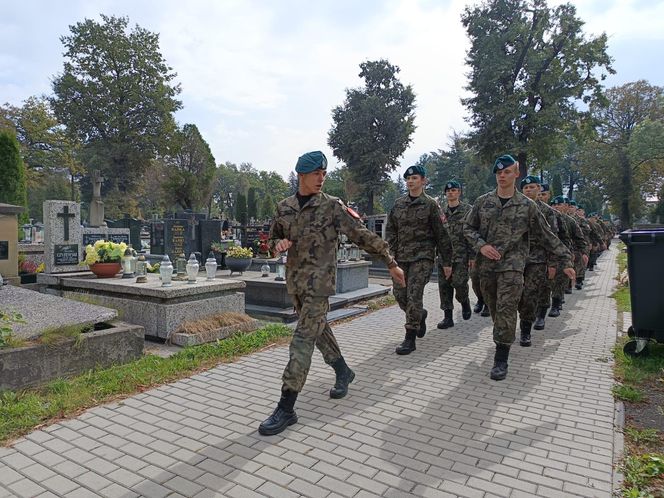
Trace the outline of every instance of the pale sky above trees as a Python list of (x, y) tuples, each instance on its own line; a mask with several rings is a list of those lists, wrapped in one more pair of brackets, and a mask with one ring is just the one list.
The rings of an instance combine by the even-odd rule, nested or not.
[[(383, 58), (400, 67), (400, 81), (413, 86), (417, 104), (413, 142), (402, 159), (402, 168), (414, 163), (421, 154), (447, 146), (451, 131), (466, 131), (465, 111), (460, 102), (466, 82), (465, 56), (468, 42), (459, 18), (467, 1), (417, 0), (387, 0), (261, 1), (197, 0), (189, 1), (70, 0), (61, 3), (48, 0), (28, 0), (5, 4), (0, 22), (0, 102), (19, 106), (31, 95), (50, 94), (52, 78), (63, 69), (61, 36), (69, 34), (69, 26), (86, 18), (99, 19), (99, 13), (129, 17), (131, 23), (160, 34), (161, 54), (178, 75), (175, 81), (182, 84), (183, 109), (175, 115), (180, 124), (194, 123), (210, 146), (216, 162), (251, 162), (257, 170), (276, 170), (286, 179), (299, 153), (320, 148), (335, 163), (327, 142), (332, 109), (343, 102), (346, 88), (361, 86), (359, 63)], [(660, 56), (664, 40), (664, 2), (655, 0), (582, 0), (572, 2), (586, 24), (584, 32), (595, 35), (606, 31), (615, 74), (608, 78), (606, 87), (643, 79), (654, 85), (664, 86), (664, 70)]]

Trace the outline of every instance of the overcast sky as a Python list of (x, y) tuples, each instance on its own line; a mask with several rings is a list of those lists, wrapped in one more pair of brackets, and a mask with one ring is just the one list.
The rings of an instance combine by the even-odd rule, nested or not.
[[(176, 114), (179, 124), (196, 123), (218, 162), (250, 162), (258, 170), (275, 170), (286, 178), (300, 153), (320, 149), (335, 163), (327, 142), (332, 108), (343, 102), (346, 88), (361, 86), (359, 63), (384, 57), (401, 68), (400, 81), (412, 85), (416, 95), (416, 133), (402, 160), (402, 169), (414, 163), (421, 154), (446, 147), (451, 131), (467, 131), (464, 108), (460, 104), (466, 82), (465, 53), (469, 44), (459, 18), (467, 1), (451, 0), (325, 0), (317, 1), (177, 0), (142, 1), (138, 0), (25, 0), (21, 2), (3, 2), (0, 24), (0, 102), (19, 106), (31, 95), (50, 94), (52, 77), (63, 69), (61, 36), (69, 33), (69, 26), (86, 18), (99, 19), (99, 13), (129, 17), (131, 23), (160, 34), (160, 51), (181, 82), (183, 109)], [(664, 87), (664, 71), (661, 54), (664, 50), (664, 0), (583, 0), (574, 2), (589, 34), (607, 33), (616, 74), (608, 78), (607, 87), (641, 79)]]

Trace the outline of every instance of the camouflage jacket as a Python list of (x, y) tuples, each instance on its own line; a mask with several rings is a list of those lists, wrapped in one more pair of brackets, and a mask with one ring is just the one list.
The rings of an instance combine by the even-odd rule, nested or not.
[(437, 251), (443, 265), (451, 266), (453, 248), (447, 229), (443, 223), (440, 209), (436, 201), (427, 194), (423, 193), (413, 201), (408, 194), (397, 199), (387, 219), (386, 238), (390, 250), (398, 262), (411, 262), (426, 259), (434, 261)]
[(589, 254), (589, 244), (588, 244), (581, 228), (574, 217), (564, 214), (563, 215), (564, 219), (567, 224), (569, 233), (574, 245), (574, 252), (579, 253), (585, 254)]
[(287, 239), (293, 243), (288, 252), (287, 265), (287, 290), (290, 295), (330, 296), (336, 292), (336, 274), (338, 239), (340, 233), (347, 235), (350, 240), (369, 253), (380, 256), (387, 265), (393, 259), (386, 242), (366, 228), (360, 219), (336, 197), (322, 193), (315, 195), (300, 209), (297, 197), (293, 195), (279, 202), (277, 206), (277, 213), (271, 225), (270, 236), (272, 248), (278, 240)]
[(564, 217), (565, 215), (553, 208), (551, 208), (556, 216), (556, 220), (558, 229), (558, 237), (573, 254), (574, 251), (574, 243), (570, 229), (568, 224)]
[(445, 223), (453, 246), (453, 262), (458, 263), (463, 263), (474, 257), (474, 252), (463, 235), (464, 219), (467, 213), (471, 210), (472, 205), (461, 201), (456, 210), (452, 211), (448, 205), (443, 210), (443, 214), (445, 219)]
[[(529, 252), (530, 238), (533, 237), (541, 241), (564, 267), (571, 267), (571, 253), (551, 230), (536, 204), (518, 191), (502, 206), (496, 189), (479, 197), (465, 219), (464, 234), (467, 240), (478, 253), (476, 263), (480, 272), (524, 271)], [(502, 257), (496, 261), (487, 258), (478, 251), (486, 244), (492, 244)]]
[(605, 236), (604, 231), (600, 228), (599, 224), (592, 220), (584, 218), (590, 227), (591, 231), (590, 235), (590, 239), (592, 246), (601, 246), (604, 240)]
[[(526, 264), (546, 264), (555, 261), (555, 256), (550, 254), (548, 246), (539, 239), (535, 237), (530, 237), (529, 255)], [(535, 202), (538, 208), (544, 217), (551, 231), (558, 237), (558, 221), (554, 209), (541, 201), (537, 200)]]

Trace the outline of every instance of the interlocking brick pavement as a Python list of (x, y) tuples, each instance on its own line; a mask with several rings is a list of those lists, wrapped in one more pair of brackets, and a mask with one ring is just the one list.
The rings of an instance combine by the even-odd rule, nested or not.
[(611, 497), (614, 442), (611, 348), (616, 339), (616, 308), (610, 296), (616, 272), (615, 249), (601, 257), (595, 272), (589, 272), (585, 289), (568, 296), (560, 318), (547, 318), (545, 331), (533, 331), (533, 348), (512, 347), (508, 379), (498, 383), (488, 378), (493, 356), (490, 319), (476, 315), (464, 322), (456, 304), (454, 328), (442, 331), (434, 327), (442, 318), (435, 284), (429, 284), (425, 293), (429, 330), (410, 356), (395, 356), (394, 347), (403, 339), (403, 313), (395, 306), (334, 326), (345, 357), (357, 375), (346, 399), (334, 400), (327, 396), (335, 375), (316, 352), (308, 381), (296, 404), (300, 422), (276, 437), (260, 437), (255, 428), (273, 409), (279, 393), (281, 373), (289, 355), (286, 346), (266, 350), (172, 384), (90, 410), (77, 417), (31, 433), (8, 448), (0, 448), (0, 496), (117, 496), (174, 497), (179, 496), (348, 497), (391, 496), (471, 497), (566, 496)]

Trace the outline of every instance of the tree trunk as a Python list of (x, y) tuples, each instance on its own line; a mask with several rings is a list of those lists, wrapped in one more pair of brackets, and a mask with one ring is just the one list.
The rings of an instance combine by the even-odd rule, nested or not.
[(526, 160), (527, 162), (527, 152), (519, 152), (517, 156), (517, 160), (519, 164), (519, 177), (516, 182), (519, 182), (523, 178), (528, 175), (528, 170)]
[(373, 189), (370, 189), (367, 194), (367, 203), (364, 214), (369, 215), (373, 215), (374, 213), (374, 193)]

